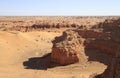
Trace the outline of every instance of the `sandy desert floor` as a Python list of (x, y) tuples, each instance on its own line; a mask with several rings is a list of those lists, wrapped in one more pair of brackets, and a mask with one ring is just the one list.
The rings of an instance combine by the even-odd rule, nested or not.
[(32, 32), (28, 32), (24, 33), (16, 31), (0, 31), (0, 78), (35, 78), (90, 78), (88, 77), (92, 74), (101, 73), (106, 69), (106, 65), (105, 65), (102, 63), (95, 61), (88, 62), (88, 63), (84, 65), (80, 65), (79, 63), (66, 66), (57, 66), (52, 68), (48, 68), (47, 70), (30, 69), (26, 69), (24, 65), (23, 66), (23, 62), (28, 60), (29, 58), (36, 57), (41, 57), (46, 54), (51, 52), (52, 45), (51, 41), (57, 36), (61, 35), (63, 33), (45, 32), (38, 32), (36, 31)]

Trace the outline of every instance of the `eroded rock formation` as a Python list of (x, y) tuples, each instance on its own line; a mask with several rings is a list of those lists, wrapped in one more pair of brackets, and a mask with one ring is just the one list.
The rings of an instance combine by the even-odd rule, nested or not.
[(51, 17), (47, 16), (48, 17), (35, 16), (37, 17), (9, 17), (11, 18), (5, 17), (0, 17), (0, 30), (7, 31), (17, 31), (26, 32), (35, 31), (39, 31), (47, 29), (48, 30), (52, 28), (56, 29), (65, 28), (70, 29), (68, 28), (81, 29), (88, 29), (92, 27), (94, 25), (100, 22), (103, 22), (105, 19), (110, 18), (108, 19), (114, 18), (118, 18), (116, 17), (72, 17), (74, 16), (70, 17), (61, 17), (63, 16), (58, 17), (54, 16), (56, 17), (52, 16), (54, 17), (49, 16)]
[(65, 65), (74, 63), (78, 62), (83, 63), (87, 61), (87, 57), (85, 56), (84, 49), (83, 45), (84, 39), (79, 36), (81, 35), (78, 35), (78, 33), (74, 31), (70, 30), (63, 32), (63, 35), (59, 37), (56, 37), (54, 41), (53, 40), (53, 45), (51, 57), (53, 62), (58, 63), (61, 65)]
[(52, 56), (52, 61), (58, 63), (62, 65), (65, 65), (78, 62), (80, 61), (82, 62), (87, 61), (87, 58), (84, 51), (86, 47), (87, 48), (89, 49), (89, 48), (94, 50), (95, 48), (99, 50), (103, 53), (107, 54), (111, 56), (111, 62), (108, 67), (103, 74), (102, 74), (96, 77), (99, 78), (120, 78), (120, 19), (117, 19), (113, 20), (107, 20), (104, 22), (99, 24), (92, 28), (88, 30), (73, 30), (65, 31), (62, 36), (58, 37), (53, 41)]
[[(96, 78), (120, 78), (120, 19), (116, 20), (108, 21), (106, 21), (103, 23), (104, 31), (105, 32), (109, 32), (109, 40), (108, 40), (103, 43), (100, 43), (104, 45), (102, 46), (109, 48), (105, 50), (107, 51), (105, 52), (109, 52), (113, 55), (111, 59), (111, 62), (107, 68), (104, 72), (103, 74), (96, 76)], [(103, 44), (107, 43), (108, 41), (109, 45), (105, 45)], [(108, 23), (109, 22), (111, 23)], [(100, 44), (99, 45), (100, 47)]]
[(96, 78), (120, 78), (120, 46), (115, 50), (116, 52), (116, 54), (113, 58), (112, 56), (111, 63), (110, 64), (104, 72), (104, 73), (95, 77)]

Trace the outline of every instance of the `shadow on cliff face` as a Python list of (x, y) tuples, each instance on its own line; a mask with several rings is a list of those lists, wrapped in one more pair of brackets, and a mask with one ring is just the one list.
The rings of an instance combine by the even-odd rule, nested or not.
[(47, 70), (48, 68), (52, 68), (58, 66), (58, 64), (55, 64), (51, 62), (51, 53), (49, 53), (47, 54), (42, 57), (33, 57), (28, 59), (28, 61), (24, 61), (23, 64), (25, 67), (25, 69), (30, 69), (43, 70)]
[(103, 52), (102, 52), (98, 49), (89, 49), (85, 48), (85, 53), (87, 57), (88, 55), (88, 61), (97, 61), (106, 65), (109, 65), (111, 57), (110, 55), (106, 54)]
[(110, 53), (113, 52), (112, 48), (109, 48), (110, 45), (108, 43), (110, 42), (103, 40), (90, 40), (89, 42), (85, 42), (85, 49), (84, 47), (86, 56), (88, 56), (88, 61), (97, 61), (106, 65), (109, 65), (111, 58), (112, 57), (114, 53)]
[(96, 30), (102, 29), (102, 31), (101, 35), (95, 38), (93, 39), (95, 40), (92, 40), (88, 41), (88, 42), (85, 49), (86, 55), (89, 56), (89, 60), (94, 61), (98, 61), (107, 65), (109, 65), (110, 61), (111, 63), (111, 58), (115, 56), (116, 52), (116, 51), (118, 48), (120, 44), (120, 18), (116, 20), (106, 20), (105, 22), (101, 23), (97, 24), (99, 25), (93, 26), (92, 30), (93, 29), (97, 29)]

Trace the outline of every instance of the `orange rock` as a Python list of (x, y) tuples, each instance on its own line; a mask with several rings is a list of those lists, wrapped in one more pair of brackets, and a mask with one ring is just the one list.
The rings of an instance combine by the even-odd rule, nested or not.
[(51, 57), (53, 62), (58, 63), (61, 65), (65, 65), (74, 63), (79, 62), (83, 63), (87, 61), (87, 57), (85, 55), (83, 46), (82, 42), (82, 38), (75, 32), (71, 30), (69, 30), (64, 32), (63, 31), (63, 35), (59, 37), (58, 37), (53, 41), (53, 45)]

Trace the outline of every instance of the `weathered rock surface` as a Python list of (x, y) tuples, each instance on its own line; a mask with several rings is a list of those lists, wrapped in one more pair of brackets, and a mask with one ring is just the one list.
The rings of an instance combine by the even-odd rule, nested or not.
[[(120, 31), (120, 25), (119, 27), (120, 22), (117, 20), (120, 20), (120, 19), (116, 20), (113, 20), (108, 23), (108, 21), (106, 21), (102, 24), (98, 24), (96, 27), (98, 29), (93, 28), (88, 30), (77, 30), (65, 31), (61, 37), (57, 37), (53, 42), (52, 55), (52, 61), (59, 63), (63, 65), (65, 64), (69, 64), (77, 62), (82, 58), (78, 58), (82, 56), (84, 60), (84, 57), (86, 57), (84, 53), (85, 48), (89, 48), (95, 50), (93, 49), (97, 49), (104, 53), (109, 55), (114, 56), (116, 55), (116, 48), (117, 50), (120, 44), (119, 41), (120, 43), (120, 33), (119, 35)], [(114, 26), (114, 24), (116, 25), (118, 26)], [(118, 22), (117, 23), (117, 24), (114, 23)], [(81, 52), (82, 51), (84, 52)]]
[(83, 44), (84, 39), (81, 38), (78, 34), (78, 33), (71, 30), (69, 30), (64, 32), (63, 31), (63, 35), (59, 37), (56, 37), (54, 41), (53, 40), (53, 45), (51, 57), (53, 62), (58, 63), (62, 65), (65, 65), (75, 63), (77, 62), (84, 63), (87, 61), (87, 57), (85, 56)]
[(96, 30), (103, 30), (99, 32), (98, 31), (99, 35), (98, 33), (95, 38), (93, 39), (95, 40), (92, 40), (88, 39), (90, 40), (89, 43), (86, 44), (88, 44), (87, 47), (94, 48), (96, 48), (102, 51), (103, 52), (113, 56), (117, 55), (116, 54), (116, 49), (119, 47), (120, 43), (120, 19), (115, 19), (117, 20), (106, 20), (105, 22), (98, 24), (99, 25), (95, 27), (97, 27)]
[(70, 16), (72, 17), (57, 16), (59, 17), (55, 16), (56, 17), (52, 16), (54, 17), (49, 16), (51, 17), (47, 16), (48, 17), (44, 16), (45, 17), (41, 16), (37, 16), (35, 17), (9, 17), (11, 18), (5, 17), (0, 17), (0, 30), (5, 31), (16, 31), (25, 32), (36, 31), (47, 30), (51, 30), (51, 28), (54, 29), (58, 29), (62, 28), (63, 30), (63, 28), (67, 29), (71, 28), (74, 29), (72, 28), (77, 29), (88, 29), (100, 22), (103, 22), (104, 20), (110, 18), (108, 19), (116, 18), (118, 17), (76, 17)]
[[(99, 48), (104, 51), (112, 55), (111, 62), (107, 68), (104, 72), (103, 74), (96, 76), (96, 78), (120, 78), (120, 19), (116, 20), (108, 21), (107, 20), (101, 25), (104, 30), (104, 33), (110, 32), (107, 34), (107, 37), (110, 37), (108, 38), (107, 39), (105, 35), (105, 38), (98, 41), (96, 41), (97, 45), (94, 45), (98, 48)], [(104, 40), (106, 41), (103, 41)]]
[(96, 78), (120, 78), (120, 47), (119, 45), (118, 49), (114, 50), (116, 51), (116, 55), (111, 59), (111, 63), (110, 64), (104, 72), (103, 74), (96, 76)]
[[(65, 65), (78, 62), (81, 61), (81, 62), (85, 62), (87, 59), (84, 52), (84, 48), (89, 48), (93, 49), (97, 48), (99, 50), (104, 53), (108, 53), (106, 54), (111, 55), (111, 62), (108, 67), (103, 74), (100, 75), (95, 78), (120, 78), (120, 19), (115, 19), (117, 20), (110, 20), (112, 21), (107, 20), (103, 23), (98, 24), (96, 27), (97, 29), (94, 28), (89, 30), (77, 30), (65, 31), (61, 37), (57, 37), (53, 42), (52, 55), (52, 61), (58, 63), (62, 65)], [(86, 47), (83, 47), (84, 46)]]

